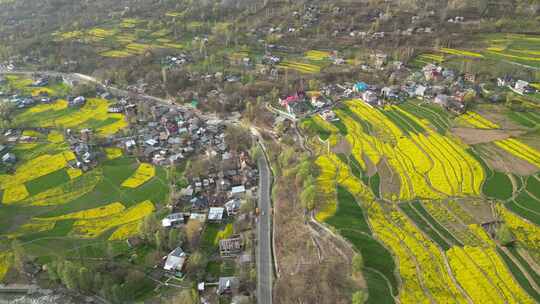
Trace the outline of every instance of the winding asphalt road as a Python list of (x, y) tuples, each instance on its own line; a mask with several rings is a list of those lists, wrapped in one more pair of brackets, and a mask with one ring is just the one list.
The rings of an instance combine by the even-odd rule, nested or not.
[(257, 222), (257, 247), (256, 251), (257, 267), (257, 294), (258, 304), (272, 304), (272, 283), (273, 277), (272, 254), (271, 231), (272, 231), (270, 190), (272, 179), (268, 163), (264, 153), (258, 159), (259, 176), (260, 174), (259, 185), (259, 203), (258, 207), (260, 212)]

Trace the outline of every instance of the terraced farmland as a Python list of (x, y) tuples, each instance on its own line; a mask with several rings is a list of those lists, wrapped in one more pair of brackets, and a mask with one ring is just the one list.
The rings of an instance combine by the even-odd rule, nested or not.
[[(165, 201), (168, 195), (167, 173), (163, 168), (139, 163), (136, 158), (123, 155), (122, 150), (115, 148), (105, 149), (97, 167), (85, 171), (72, 167), (75, 156), (64, 137), (64, 128), (93, 128), (99, 138), (121, 131), (127, 124), (122, 114), (107, 114), (108, 101), (100, 99), (90, 99), (83, 107), (69, 107), (63, 99), (50, 104), (40, 104), (17, 112), (15, 118), (21, 128), (28, 128), (21, 134), (37, 138), (34, 142), (12, 144), (12, 150), (18, 160), (13, 171), (0, 174), (0, 241), (0, 281), (12, 265), (11, 253), (8, 245), (11, 240), (18, 239), (30, 254), (46, 261), (56, 256), (70, 255), (75, 247), (82, 249), (91, 248), (97, 252), (103, 252), (110, 241), (122, 241), (137, 233), (140, 221)], [(10, 78), (10, 81), (23, 81), (18, 78)]]
[[(516, 238), (515, 248), (525, 252), (530, 260), (539, 261), (538, 241), (538, 200), (540, 183), (538, 175), (522, 176), (491, 167), (492, 160), (487, 161), (484, 149), (479, 154), (476, 149), (486, 145), (497, 148), (499, 152), (519, 158), (538, 168), (537, 150), (518, 138), (510, 138), (469, 146), (451, 132), (454, 125), (466, 126), (473, 130), (502, 130), (499, 124), (475, 112), (469, 112), (460, 117), (453, 117), (443, 110), (434, 106), (411, 102), (398, 106), (374, 108), (359, 100), (348, 100), (335, 111), (340, 120), (338, 125), (312, 118), (302, 125), (305, 132), (326, 141), (314, 140), (307, 141), (320, 153), (315, 162), (319, 166), (318, 188), (323, 201), (317, 210), (316, 219), (334, 228), (364, 255), (367, 267), (364, 272), (370, 294), (368, 302), (375, 303), (393, 302), (395, 297), (402, 303), (436, 302), (441, 303), (533, 303), (538, 300), (535, 278), (539, 275), (534, 267), (528, 267), (516, 250), (500, 247), (495, 234), (499, 221), (508, 226)], [(390, 253), (393, 261), (391, 268), (378, 266), (374, 256), (387, 257), (385, 250)], [(397, 294), (384, 285), (394, 286), (392, 273), (397, 274)], [(350, 146), (350, 155), (343, 152), (343, 140)]]

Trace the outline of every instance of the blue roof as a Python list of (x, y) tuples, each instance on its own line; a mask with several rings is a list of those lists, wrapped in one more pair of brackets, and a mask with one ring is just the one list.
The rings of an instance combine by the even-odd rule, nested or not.
[(367, 90), (369, 86), (366, 83), (362, 82), (358, 82), (354, 85), (357, 90), (362, 91)]

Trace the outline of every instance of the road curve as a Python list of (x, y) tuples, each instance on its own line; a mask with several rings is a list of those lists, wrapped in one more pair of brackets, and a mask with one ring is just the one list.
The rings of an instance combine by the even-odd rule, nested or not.
[(272, 178), (264, 150), (258, 160), (259, 176), (260, 174), (259, 185), (259, 202), (258, 206), (260, 213), (257, 222), (257, 247), (256, 251), (257, 267), (257, 304), (272, 304), (272, 285), (273, 277), (272, 254), (271, 233), (272, 229), (271, 214), (272, 216), (270, 193)]

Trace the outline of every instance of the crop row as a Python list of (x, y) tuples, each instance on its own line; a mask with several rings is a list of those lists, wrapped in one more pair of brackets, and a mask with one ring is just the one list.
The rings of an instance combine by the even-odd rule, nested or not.
[(520, 286), (515, 281), (494, 248), (490, 247), (476, 247), (466, 246), (464, 247), (452, 247), (447, 253), (449, 263), (458, 283), (463, 287), (474, 303), (535, 303)]
[(430, 297), (436, 302), (445, 303), (465, 303), (466, 300), (452, 280), (446, 269), (444, 257), (436, 245), (428, 239), (398, 211), (383, 211), (381, 206), (374, 204), (369, 211), (369, 220), (376, 234), (392, 251), (399, 261), (399, 270), (402, 281), (402, 286), (399, 299), (403, 303), (420, 303), (429, 301)]

